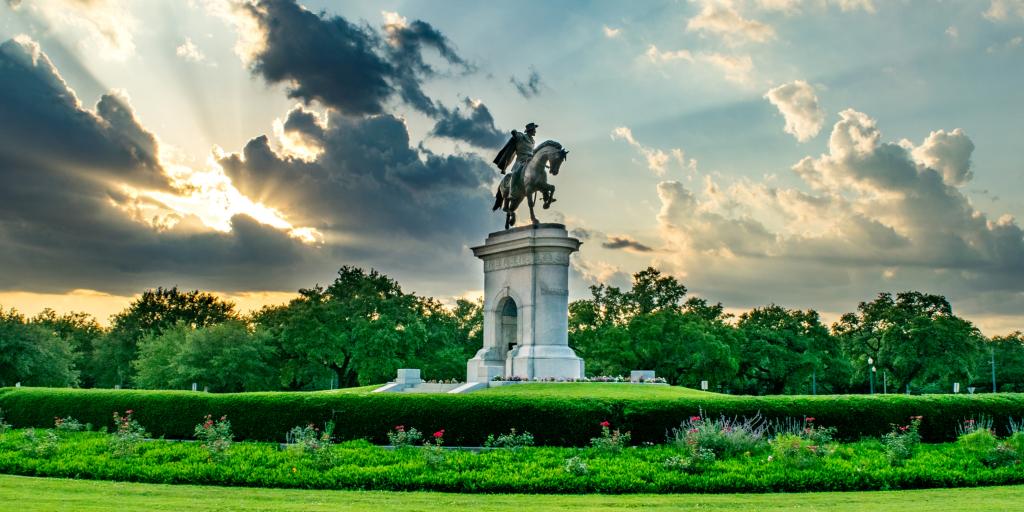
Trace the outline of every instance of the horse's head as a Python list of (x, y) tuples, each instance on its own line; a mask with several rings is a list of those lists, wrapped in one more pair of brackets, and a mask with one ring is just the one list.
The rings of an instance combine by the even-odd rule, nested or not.
[(555, 153), (549, 161), (551, 175), (557, 175), (560, 169), (561, 164), (567, 159), (568, 150), (561, 148)]

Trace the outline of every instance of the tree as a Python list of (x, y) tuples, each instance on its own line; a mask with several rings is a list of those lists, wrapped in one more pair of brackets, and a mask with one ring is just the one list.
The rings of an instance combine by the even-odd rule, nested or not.
[(139, 344), (139, 358), (132, 363), (137, 371), (136, 382), (139, 387), (154, 389), (187, 389), (194, 383), (215, 392), (235, 392), (277, 389), (277, 374), (270, 362), (274, 357), (269, 334), (262, 330), (252, 330), (243, 322), (236, 320), (229, 321), (196, 329), (180, 321), (159, 335), (148, 334)]
[(814, 310), (791, 310), (775, 305), (759, 307), (741, 315), (738, 324), (739, 342), (734, 348), (739, 364), (736, 388), (742, 392), (760, 395), (810, 393), (812, 389), (812, 379), (821, 381), (824, 390), (835, 392), (850, 376), (838, 347)]
[(683, 303), (687, 289), (673, 277), (664, 275), (655, 268), (647, 268), (633, 276), (633, 287), (625, 293), (616, 287), (601, 285), (591, 287), (592, 299), (573, 302), (570, 306), (569, 330), (570, 342), (587, 362), (588, 369), (597, 374), (623, 375), (634, 369), (652, 369), (673, 383), (697, 386), (702, 379), (722, 384), (731, 379), (736, 369), (735, 363), (730, 357), (729, 340), (734, 329), (725, 323), (722, 305), (709, 305), (702, 299), (692, 298)]
[(79, 372), (79, 383), (82, 387), (89, 388), (95, 385), (97, 372), (95, 356), (96, 345), (106, 332), (93, 317), (86, 313), (72, 312), (59, 316), (53, 309), (47, 308), (31, 319), (30, 324), (41, 326), (55, 335), (67, 341), (73, 356), (74, 365)]
[(953, 382), (969, 382), (976, 371), (975, 365), (982, 337), (980, 331), (971, 323), (954, 315), (946, 297), (916, 292), (902, 292), (893, 297), (888, 293), (881, 293), (873, 302), (861, 302), (858, 306), (858, 313), (845, 313), (833, 327), (834, 334), (839, 337), (845, 353), (852, 362), (855, 370), (855, 380), (867, 381), (871, 366), (866, 361), (870, 357), (878, 371), (878, 379), (882, 379), (885, 371), (892, 389), (905, 389), (907, 385), (917, 389), (939, 390), (946, 389)]
[(994, 354), (996, 369), (997, 392), (1024, 392), (1024, 335), (1019, 331), (1004, 336), (996, 336), (982, 343), (973, 381), (974, 385), (984, 390), (991, 390), (991, 366)]
[(72, 386), (77, 383), (78, 373), (74, 366), (74, 358), (67, 340), (58, 336), (44, 327), (26, 322), (25, 318), (12, 309), (6, 313), (0, 308), (0, 387), (13, 385), (18, 382), (33, 386)]
[[(426, 371), (442, 373), (430, 378), (457, 377), (462, 375), (470, 341), (464, 337), (475, 329), (467, 323), (479, 314), (467, 305), (455, 309), (465, 316), (459, 319), (435, 301), (404, 293), (395, 281), (373, 269), (368, 273), (359, 268), (346, 266), (340, 269), (334, 282), (325, 288), (319, 286), (298, 291), (300, 296), (285, 306), (266, 308), (255, 316), (255, 322), (269, 331), (281, 356), (281, 384), (288, 389), (313, 389), (324, 387), (321, 383), (333, 377), (341, 387), (380, 383), (392, 379), (398, 367), (418, 365)], [(458, 372), (454, 374), (456, 356), (460, 362)]]
[(97, 364), (101, 370), (97, 376), (97, 386), (130, 385), (134, 378), (134, 368), (131, 363), (137, 356), (139, 341), (147, 335), (158, 335), (180, 321), (193, 328), (203, 327), (238, 318), (234, 304), (223, 300), (213, 294), (197, 291), (182, 292), (175, 288), (147, 290), (126, 309), (113, 317), (110, 331), (102, 340), (96, 352)]

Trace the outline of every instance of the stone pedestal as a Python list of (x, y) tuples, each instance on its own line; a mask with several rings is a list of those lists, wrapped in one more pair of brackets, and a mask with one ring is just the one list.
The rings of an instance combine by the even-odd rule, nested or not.
[(540, 224), (491, 233), (483, 246), (473, 247), (473, 254), (484, 261), (484, 346), (467, 364), (467, 382), (489, 382), (497, 376), (528, 378), (581, 378), (584, 374), (584, 363), (568, 345), (568, 268), (570, 254), (578, 250), (581, 242), (568, 236), (565, 226), (560, 224)]

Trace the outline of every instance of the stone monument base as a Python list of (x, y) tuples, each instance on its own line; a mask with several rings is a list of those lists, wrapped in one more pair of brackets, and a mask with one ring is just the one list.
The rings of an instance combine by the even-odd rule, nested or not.
[(514, 377), (529, 378), (579, 379), (584, 377), (584, 361), (576, 355), (570, 347), (562, 345), (538, 345), (534, 346), (520, 346), (513, 350), (506, 361), (504, 370), (506, 375)]

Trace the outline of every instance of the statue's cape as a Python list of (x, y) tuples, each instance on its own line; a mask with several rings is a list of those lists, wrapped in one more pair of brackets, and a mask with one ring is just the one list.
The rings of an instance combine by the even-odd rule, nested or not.
[(512, 136), (502, 149), (498, 153), (493, 162), (500, 170), (505, 171), (514, 159), (515, 155), (516, 142), (514, 136)]

